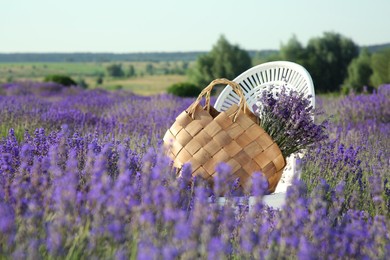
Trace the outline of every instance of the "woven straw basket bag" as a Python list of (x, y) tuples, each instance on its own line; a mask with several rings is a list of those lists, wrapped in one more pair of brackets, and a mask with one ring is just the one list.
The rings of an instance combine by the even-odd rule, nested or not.
[[(262, 172), (269, 182), (268, 193), (274, 192), (286, 163), (278, 146), (266, 132), (257, 123), (258, 118), (247, 108), (247, 104), (241, 88), (237, 83), (224, 79), (216, 79), (209, 84), (200, 94), (198, 98), (184, 111), (177, 117), (175, 122), (167, 131), (164, 137), (164, 142), (168, 150), (168, 154), (173, 160), (174, 166), (180, 170), (184, 163), (192, 163), (192, 176), (200, 176), (212, 183), (216, 172), (216, 167), (219, 163), (224, 162), (230, 165), (232, 169), (229, 181), (239, 178), (240, 187), (246, 192), (250, 192), (251, 175), (255, 172)], [(213, 87), (219, 84), (227, 84), (231, 86), (240, 98), (239, 104), (233, 104), (227, 111), (219, 112), (210, 105), (210, 96)], [(205, 107), (199, 104), (205, 95)]]

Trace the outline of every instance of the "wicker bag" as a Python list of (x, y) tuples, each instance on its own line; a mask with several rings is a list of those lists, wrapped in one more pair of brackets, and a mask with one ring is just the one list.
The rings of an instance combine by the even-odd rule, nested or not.
[[(247, 108), (247, 104), (241, 88), (237, 83), (224, 79), (216, 79), (209, 84), (200, 94), (198, 98), (184, 111), (177, 117), (175, 122), (167, 131), (164, 137), (164, 142), (168, 149), (168, 153), (174, 162), (174, 166), (180, 170), (184, 163), (192, 163), (192, 176), (200, 176), (212, 182), (216, 172), (215, 168), (221, 161), (230, 165), (232, 169), (230, 180), (239, 178), (240, 186), (245, 192), (250, 192), (250, 185), (251, 175), (255, 172), (261, 171), (266, 177), (269, 184), (268, 193), (274, 192), (286, 163), (278, 146), (266, 132), (257, 123), (258, 118)], [(219, 112), (210, 105), (210, 96), (212, 88), (219, 84), (229, 84), (240, 98), (239, 104), (233, 104), (227, 111)], [(200, 106), (201, 99), (206, 96), (205, 107)]]

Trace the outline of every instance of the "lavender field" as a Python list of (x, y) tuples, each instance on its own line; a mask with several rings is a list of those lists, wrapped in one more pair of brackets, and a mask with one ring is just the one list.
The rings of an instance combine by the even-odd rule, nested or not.
[(254, 175), (252, 195), (256, 203), (249, 209), (247, 196), (239, 205), (233, 194), (227, 194), (225, 205), (216, 204), (216, 195), (227, 185), (236, 185), (224, 181), (223, 176), (229, 173), (229, 167), (223, 163), (218, 166), (219, 177), (212, 189), (200, 179), (191, 180), (189, 166), (183, 170), (182, 178), (177, 178), (161, 149), (162, 137), (180, 112), (191, 104), (195, 99), (183, 99), (167, 95), (139, 96), (123, 91), (84, 90), (47, 83), (24, 83), (5, 84), (0, 91), (0, 259), (251, 259), (388, 259), (390, 251), (390, 85), (383, 85), (374, 93), (340, 97), (320, 96), (316, 101), (319, 108), (325, 111), (324, 119), (329, 117), (329, 139), (312, 147), (301, 161), (302, 175), (287, 191), (287, 202), (282, 209), (273, 209), (261, 202), (267, 184), (260, 174)]

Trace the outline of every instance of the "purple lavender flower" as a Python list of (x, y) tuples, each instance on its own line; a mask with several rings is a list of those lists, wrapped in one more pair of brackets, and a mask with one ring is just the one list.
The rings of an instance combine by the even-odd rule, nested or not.
[(116, 251), (115, 254), (115, 260), (126, 260), (128, 259), (128, 255), (129, 255), (127, 251), (127, 250), (124, 249), (120, 249)]
[(224, 244), (219, 237), (213, 237), (210, 241), (208, 247), (208, 259), (212, 260), (213, 259), (222, 259), (225, 254), (225, 246)]
[(231, 172), (231, 166), (225, 163), (221, 162), (216, 167), (216, 172), (213, 177), (214, 183), (213, 181), (214, 187), (214, 191), (216, 196), (220, 196), (222, 194), (226, 193), (230, 190), (231, 184), (231, 180), (229, 184), (229, 175)]
[[(123, 92), (90, 91), (51, 93), (49, 100), (36, 92), (33, 96), (0, 96), (0, 258), (89, 258), (93, 259), (166, 258), (204, 259), (208, 258), (277, 259), (290, 258), (371, 259), (385, 259), (390, 251), (389, 218), (390, 200), (389, 167), (389, 141), (390, 127), (386, 120), (386, 101), (379, 95), (387, 95), (386, 88), (380, 88), (377, 93), (365, 96), (351, 96), (335, 98), (317, 97), (317, 101), (327, 112), (341, 110), (327, 126), (332, 138), (315, 144), (308, 149), (301, 163), (302, 172), (301, 180), (295, 180), (287, 192), (285, 205), (280, 209), (269, 208), (261, 199), (265, 183), (255, 175), (253, 181), (255, 203), (249, 208), (249, 197), (237, 198), (235, 193), (226, 193), (224, 204), (219, 202), (218, 191), (225, 187), (230, 188), (238, 183), (237, 178), (228, 183), (223, 176), (230, 173), (230, 168), (222, 164), (217, 169), (221, 177), (212, 189), (200, 178), (192, 178), (189, 165), (183, 168), (181, 177), (177, 178), (170, 164), (158, 148), (162, 135), (177, 115), (193, 101), (164, 95), (141, 97)], [(276, 110), (277, 115), (309, 131), (299, 113), (288, 114), (288, 110)], [(294, 110), (302, 109), (299, 104), (287, 100)], [(291, 125), (291, 134), (296, 133), (295, 125)]]
[(268, 182), (264, 175), (258, 172), (253, 174), (251, 179), (252, 181), (252, 195), (256, 197), (260, 197), (266, 193), (268, 188)]
[(293, 90), (288, 91), (285, 86), (281, 86), (281, 91), (277, 96), (264, 90), (258, 97), (258, 103), (256, 104), (258, 108), (255, 112), (260, 118), (260, 125), (271, 137), (278, 145), (281, 150), (284, 157), (287, 157), (291, 154), (306, 148), (313, 143), (319, 142), (327, 138), (327, 135), (325, 131), (325, 121), (318, 125), (312, 120), (315, 113), (310, 103), (309, 97), (305, 98), (303, 93), (299, 93)]
[(0, 231), (3, 235), (7, 235), (8, 236), (10, 240), (6, 242), (10, 243), (14, 233), (16, 231), (15, 214), (15, 213), (12, 207), (8, 203), (6, 204), (5, 202), (1, 202), (1, 198), (0, 201), (0, 213), (1, 211), (0, 218)]

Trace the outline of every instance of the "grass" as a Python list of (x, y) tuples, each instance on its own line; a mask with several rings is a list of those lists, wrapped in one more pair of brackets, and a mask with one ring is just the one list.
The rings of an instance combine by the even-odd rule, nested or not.
[(180, 75), (155, 75), (151, 76), (149, 75), (147, 76), (139, 77), (127, 79), (113, 79), (107, 82), (102, 84), (102, 87), (106, 89), (113, 90), (118, 89), (120, 85), (122, 89), (129, 90), (137, 94), (144, 95), (149, 95), (158, 93), (162, 93), (171, 85), (175, 83), (186, 81), (186, 76)]
[[(113, 63), (109, 62), (67, 62), (53, 63), (43, 62), (41, 63), (0, 63), (0, 83), (19, 81), (43, 81), (45, 76), (53, 74), (61, 74), (70, 76), (76, 81), (82, 79), (87, 83), (89, 88), (101, 88), (111, 90), (123, 89), (132, 91), (137, 94), (143, 95), (147, 95), (165, 92), (166, 88), (172, 84), (188, 80), (185, 75), (173, 74), (165, 75), (165, 72), (177, 68), (183, 67), (183, 62), (120, 62), (125, 73), (126, 73), (131, 65), (134, 66), (137, 76), (133, 77), (114, 78), (107, 76), (106, 67)], [(154, 75), (146, 74), (146, 68), (148, 64), (152, 64), (154, 69)], [(98, 85), (96, 80), (103, 75), (103, 83)]]
[(62, 63), (0, 63), (0, 74), (4, 79), (4, 77), (27, 78), (42, 78), (50, 74), (64, 74), (72, 76), (96, 76), (100, 74), (105, 72), (105, 68), (104, 63), (67, 63)]
[(138, 75), (145, 74), (147, 65), (150, 64), (154, 67), (156, 74), (162, 74), (163, 69), (171, 69), (183, 66), (183, 62), (60, 62), (56, 63), (42, 62), (37, 62), (33, 63), (27, 62), (25, 63), (0, 63), (0, 80), (3, 80), (9, 76), (17, 78), (26, 78), (43, 77), (47, 75), (59, 73), (71, 76), (98, 76), (106, 73), (106, 67), (114, 63), (118, 63), (122, 64), (122, 69), (126, 72), (131, 64), (133, 65)]

